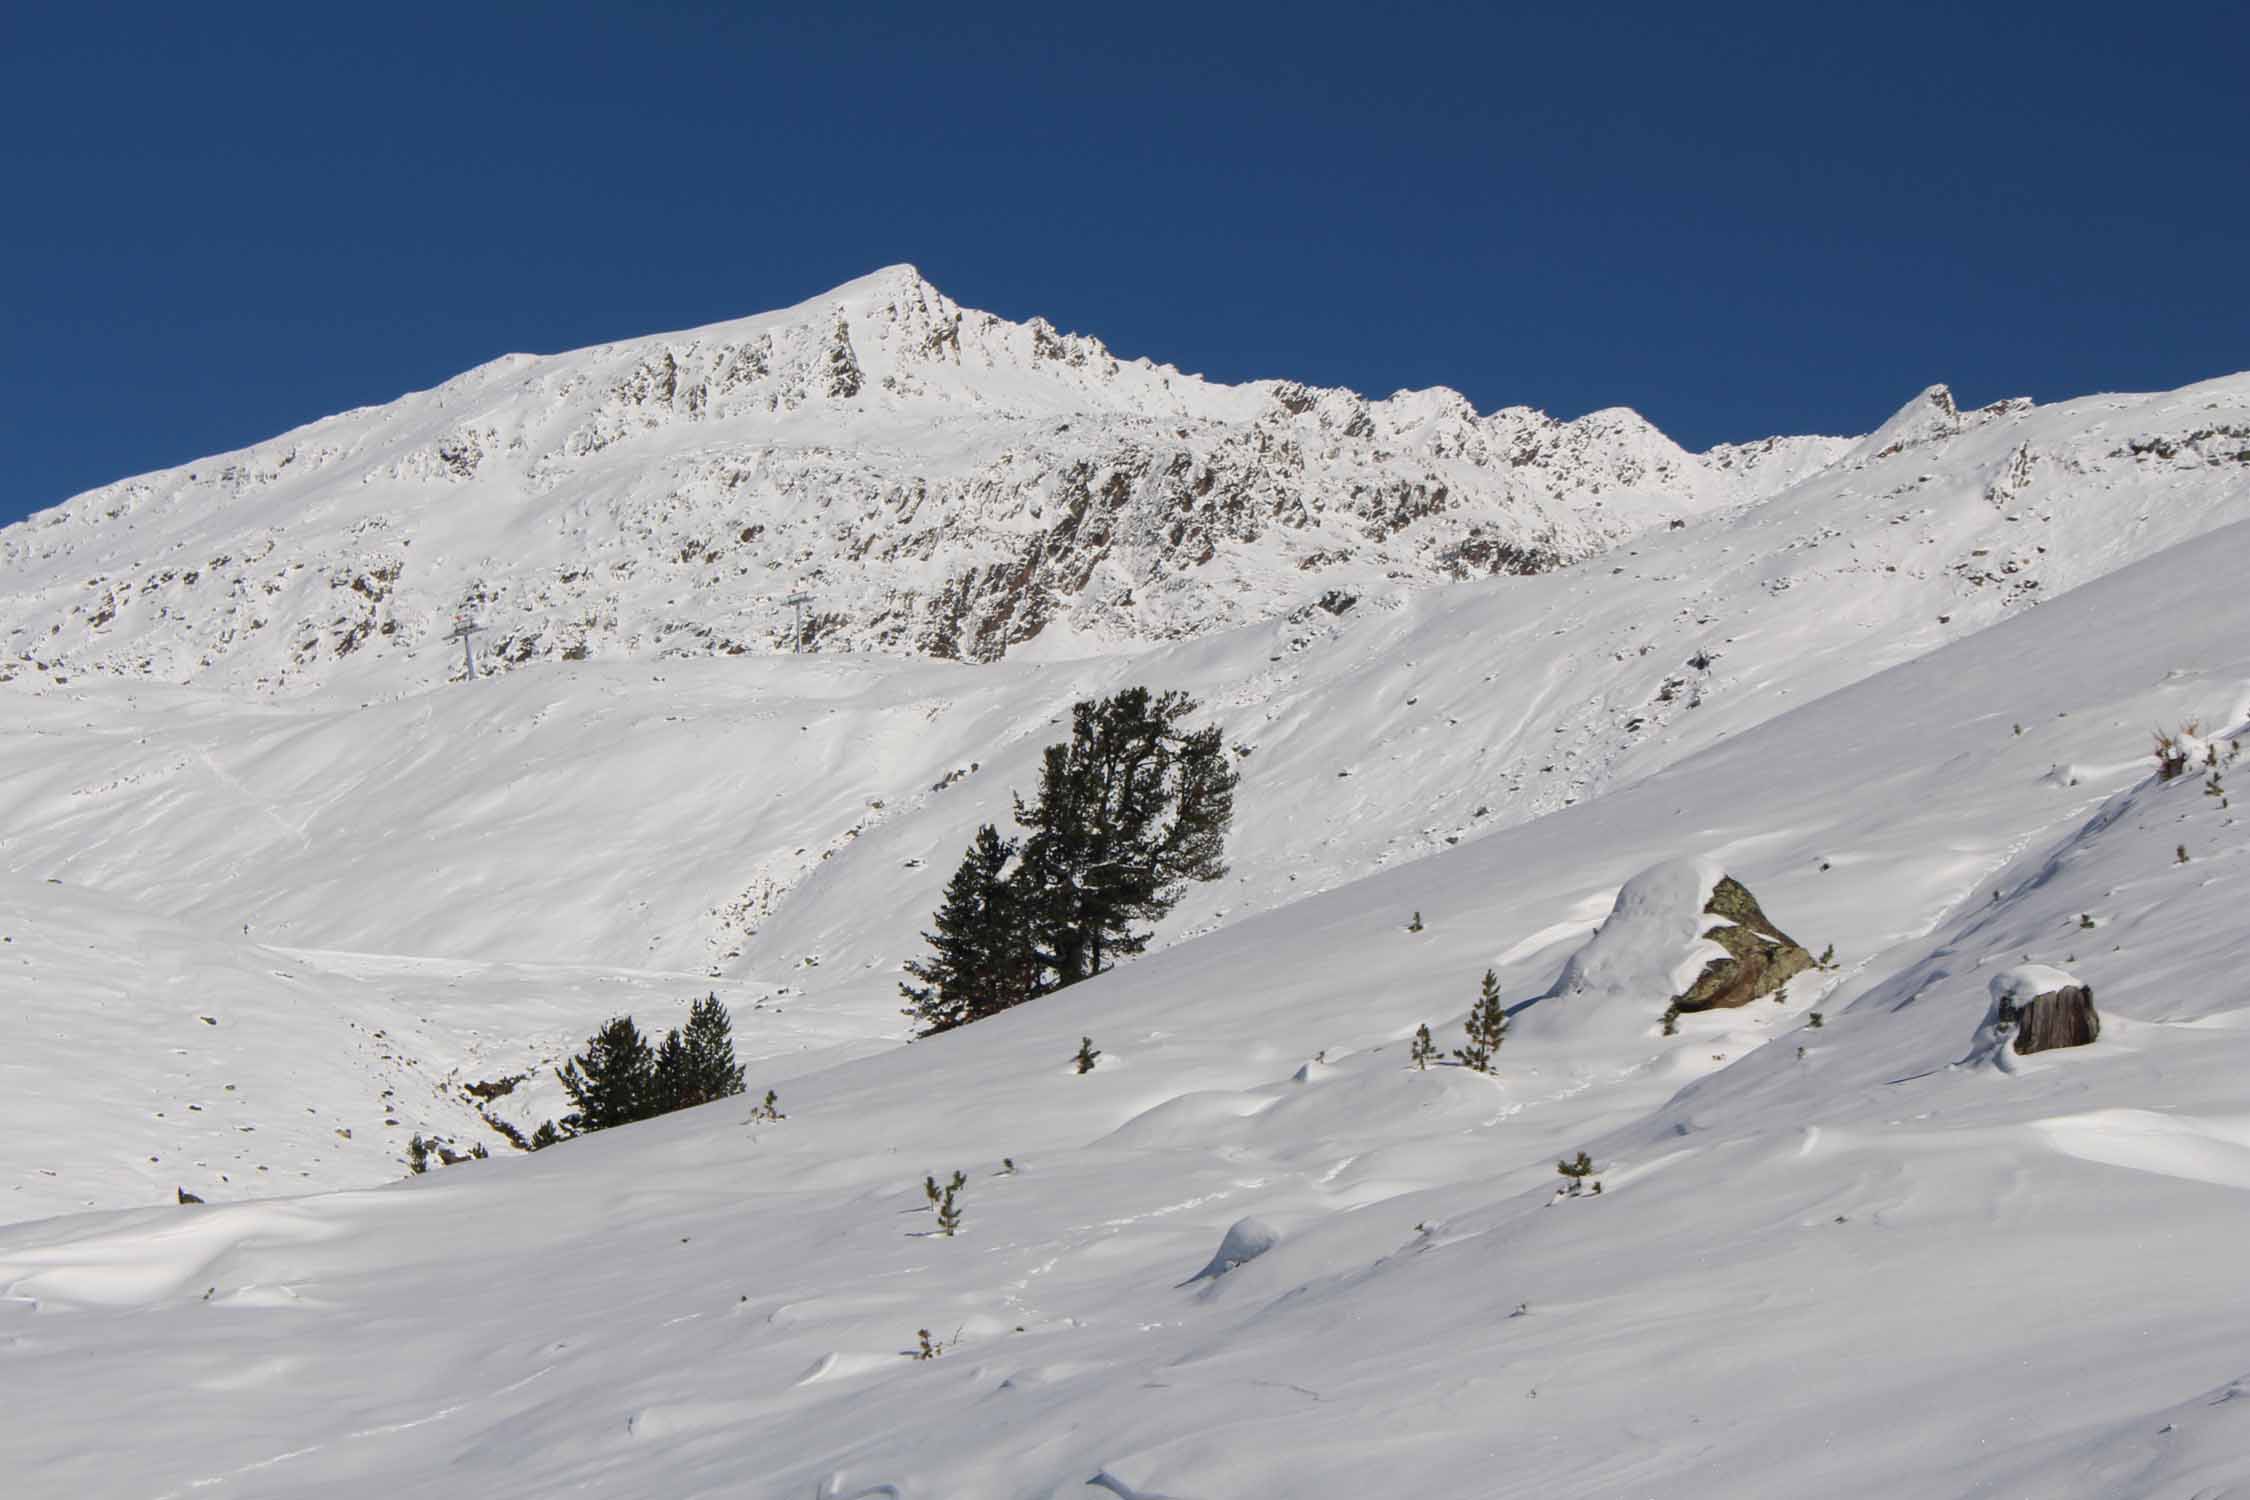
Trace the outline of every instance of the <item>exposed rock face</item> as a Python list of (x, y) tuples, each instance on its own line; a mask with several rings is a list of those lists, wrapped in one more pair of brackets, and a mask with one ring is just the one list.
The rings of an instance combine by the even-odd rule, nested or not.
[(1779, 990), (1792, 977), (1816, 965), (1813, 956), (1769, 921), (1748, 889), (1730, 876), (1720, 877), (1703, 907), (1705, 915), (1724, 919), (1701, 935), (1725, 950), (1727, 957), (1712, 959), (1685, 992), (1673, 998), (1671, 1004), (1683, 1013), (1738, 1007)]
[(303, 689), (341, 678), (426, 683), (457, 651), (445, 643), (457, 610), (475, 611), (487, 629), (479, 653), (496, 672), (545, 659), (735, 655), (793, 649), (796, 593), (808, 591), (807, 647), (990, 661), (1020, 647), (1174, 639), (1282, 616), (1334, 595), (1382, 607), (1413, 587), (1556, 568), (1651, 529), (1770, 494), (1838, 457), (1845, 439), (1784, 438), (1692, 455), (1623, 408), (1563, 421), (1521, 406), (1482, 414), (1452, 390), (1404, 391), (1382, 399), (1276, 380), (1229, 386), (1109, 350), (1097, 339), (960, 307), (908, 267), (893, 267), (778, 313), (551, 356), (509, 356), (396, 402), (336, 416), (239, 452), (108, 485), (0, 532), (0, 635), (51, 670)]
[(1990, 983), (1991, 1006), (1978, 1035), (1984, 1049), (1995, 1054), (2004, 1049), (2020, 1056), (2053, 1049), (2088, 1045), (2098, 1039), (2101, 1025), (2090, 988), (2064, 971), (2041, 965), (2024, 965), (1997, 976)]

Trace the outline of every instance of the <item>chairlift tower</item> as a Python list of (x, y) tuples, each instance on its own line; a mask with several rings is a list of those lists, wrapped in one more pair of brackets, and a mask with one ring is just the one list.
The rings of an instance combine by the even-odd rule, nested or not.
[(468, 611), (464, 610), (455, 615), (454, 626), (447, 639), (461, 641), (464, 650), (465, 680), (477, 680), (478, 672), (474, 652), (473, 637), (486, 628)]
[(784, 598), (781, 602), (794, 608), (793, 654), (800, 654), (803, 648), (804, 632), (804, 608), (814, 602), (813, 597), (810, 593), (800, 591)]

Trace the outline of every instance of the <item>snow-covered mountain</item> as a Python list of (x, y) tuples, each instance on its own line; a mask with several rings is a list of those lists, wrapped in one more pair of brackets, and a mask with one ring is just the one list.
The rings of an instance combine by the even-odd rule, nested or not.
[[(1964, 409), (1934, 386), (1870, 436), (1684, 456), (1628, 418), (1475, 417), (1449, 398), (1219, 387), (971, 313), (896, 270), (771, 318), (484, 371), (230, 458), (85, 496), (0, 538), (0, 1008), (0, 1299), (0, 1359), (31, 1372), (0, 1417), (10, 1494), (979, 1497), (1513, 1496), (2221, 1496), (2250, 1490), (2237, 1245), (2250, 1223), (2243, 962), (2250, 840), (2230, 805), (2250, 712), (2250, 376), (2161, 393)], [(993, 1020), (907, 1046), (894, 983), (972, 829), (1007, 814), (1073, 700), (1132, 682), (1188, 689), (1223, 726), (1242, 776), (1228, 878), (1193, 892), (1143, 959)], [(785, 1120), (721, 1103), (524, 1156), (504, 1135), (559, 1111), (549, 1067), (611, 1013), (663, 1027), (706, 990), (729, 1002), (755, 1097), (777, 1088)], [(1701, 954), (1695, 885), (1723, 869), (1830, 966), (1742, 1009), (1664, 1019), (1664, 988)], [(1208, 561), (1162, 538), (1200, 512), (1145, 469), (1063, 532), (1056, 475), (1160, 449), (1258, 474)], [(2040, 963), (2091, 986), (2098, 1042), (1991, 1066), (1989, 980)], [(1452, 1049), (1487, 968), (1519, 1016), (1493, 1076), (1407, 1063), (1417, 1024)], [(1037, 553), (1019, 592), (973, 598), (950, 654), (922, 630), (950, 578)], [(477, 581), (505, 671), (460, 684), (443, 628)], [(1351, 492), (1442, 481), (1443, 505), (1378, 536)], [(2157, 776), (2147, 731), (2193, 720), (2216, 766)], [(1444, 554), (1477, 534), (1555, 555), (1505, 577)], [(822, 602), (816, 651), (787, 655), (777, 596), (807, 584)], [(964, 1233), (930, 1235), (921, 1182), (966, 1171)], [(608, 613), (573, 637), (558, 572), (578, 553)], [(402, 1181), (412, 1134), (496, 1154)], [(1555, 1161), (1583, 1149), (1604, 1190), (1559, 1198)], [(717, 452), (743, 464), (737, 504), (691, 477)]]
[(442, 640), (463, 608), (487, 623), (486, 655), (504, 669), (537, 660), (770, 653), (795, 642), (794, 592), (814, 597), (803, 630), (821, 648), (987, 661), (1035, 641), (1049, 656), (1183, 636), (1448, 580), (1550, 569), (1652, 526), (1768, 494), (1838, 455), (1843, 439), (1783, 438), (1691, 455), (1623, 408), (1564, 422), (1520, 406), (1481, 416), (1452, 390), (1405, 391), (1384, 400), (1274, 380), (1233, 387), (1111, 352), (1096, 340), (961, 307), (902, 265), (777, 313), (548, 357), (507, 356), (418, 395), (324, 420), (264, 443), (91, 491), (0, 536), (0, 650), (56, 670), (283, 688), (342, 681), (416, 687), (440, 679), (457, 653)]

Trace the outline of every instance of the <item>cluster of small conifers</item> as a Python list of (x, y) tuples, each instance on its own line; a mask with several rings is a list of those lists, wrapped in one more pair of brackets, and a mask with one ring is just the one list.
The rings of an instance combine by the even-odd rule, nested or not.
[[(729, 1015), (714, 993), (692, 1005), (686, 1027), (669, 1030), (661, 1043), (651, 1047), (628, 1014), (612, 1018), (589, 1039), (584, 1051), (571, 1059), (557, 1075), (574, 1109), (559, 1122), (544, 1122), (530, 1139), (534, 1149), (574, 1136), (741, 1094), (744, 1090), (744, 1069), (735, 1059)], [(775, 1102), (769, 1092), (766, 1109)]]
[[(1452, 1057), (1463, 1066), (1477, 1072), (1491, 1074), (1499, 1050), (1507, 1037), (1508, 1017), (1501, 999), (1496, 972), (1488, 967), (1481, 981), (1479, 997), (1466, 1022), (1466, 1041), (1464, 1047), (1453, 1049)], [(1430, 1030), (1425, 1022), (1417, 1028), (1410, 1049), (1410, 1061), (1416, 1069), (1425, 1069), (1438, 1055)], [(1421, 930), (1418, 925), (1409, 930)]]

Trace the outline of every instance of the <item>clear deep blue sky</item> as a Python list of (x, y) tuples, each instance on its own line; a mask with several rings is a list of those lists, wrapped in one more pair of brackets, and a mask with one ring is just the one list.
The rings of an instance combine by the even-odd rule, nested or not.
[(1283, 376), (1377, 392), (1443, 382), (1485, 407), (1523, 401), (1565, 415), (1626, 403), (1692, 446), (1780, 431), (1864, 431), (1933, 379), (1971, 400), (2165, 387), (2250, 366), (2250, 22), (2239, 4), (1299, 6), (763, 7), (35, 5), (0, 13), (0, 444), (0, 523), (112, 478), (246, 443), (338, 409), (390, 399), (508, 350), (551, 351), (779, 307), (889, 262), (910, 261), (963, 303), (1055, 323), (1219, 379)]

